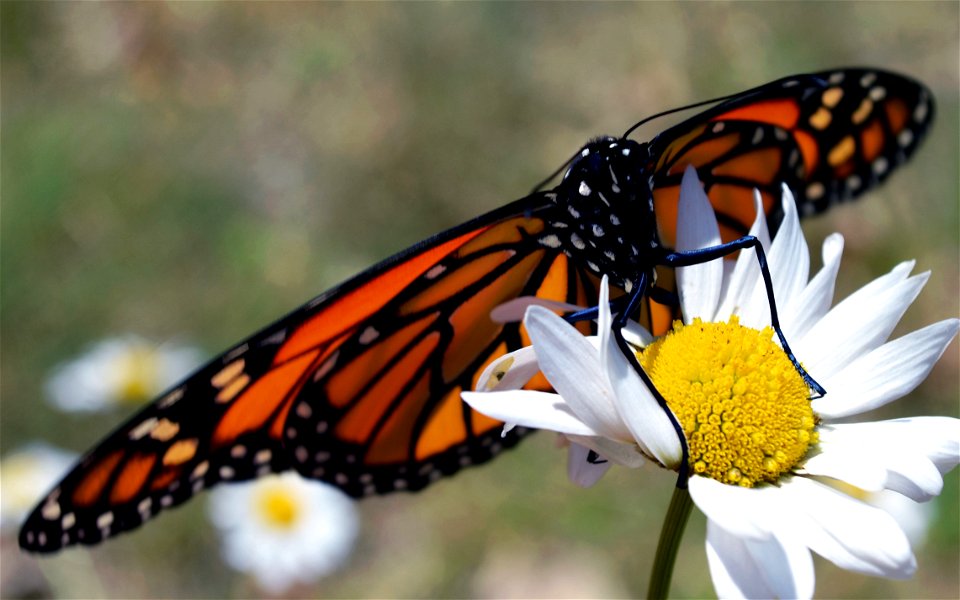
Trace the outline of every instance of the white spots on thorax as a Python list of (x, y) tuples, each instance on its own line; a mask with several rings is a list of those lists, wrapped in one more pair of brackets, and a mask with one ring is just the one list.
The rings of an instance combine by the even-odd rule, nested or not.
[(611, 224), (615, 226), (619, 226), (620, 225), (620, 221), (618, 217), (614, 214), (612, 212), (609, 216), (609, 220)]
[(543, 245), (547, 247), (554, 248), (558, 248), (561, 246), (561, 242), (559, 238), (556, 234), (548, 234), (539, 238), (539, 242)]
[(610, 250), (605, 250), (603, 253), (606, 258), (612, 262), (616, 262), (616, 256), (614, 252)]
[(590, 153), (589, 149), (587, 148), (585, 148), (581, 150), (580, 155), (582, 157), (587, 157)]
[(377, 339), (380, 335), (379, 331), (372, 326), (368, 326), (359, 336), (358, 340), (362, 345), (366, 345)]
[(621, 152), (622, 155), (625, 156), (629, 156), (630, 154), (630, 149), (628, 148), (623, 148)]
[(597, 195), (602, 202), (608, 207), (612, 206), (611, 205), (610, 202), (606, 199), (602, 192), (598, 191)]
[(601, 225), (597, 224), (593, 224), (592, 228), (592, 232), (595, 237), (599, 238), (604, 236), (605, 232)]
[(570, 234), (570, 240), (572, 244), (576, 249), (581, 250), (585, 249), (586, 245), (582, 238), (575, 232)]
[(581, 181), (579, 185), (578, 192), (580, 195), (585, 197), (590, 195), (591, 189), (585, 181)]
[(556, 229), (564, 229), (568, 228), (568, 224), (565, 222), (560, 221), (550, 222), (550, 226)]
[(571, 216), (575, 219), (579, 219), (581, 215), (579, 211), (574, 207), (572, 205), (568, 205), (567, 209)]

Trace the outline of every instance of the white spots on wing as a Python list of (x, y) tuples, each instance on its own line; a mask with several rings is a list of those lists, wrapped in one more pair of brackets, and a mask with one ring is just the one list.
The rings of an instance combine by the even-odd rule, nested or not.
[(173, 503), (173, 497), (168, 494), (160, 497), (160, 502), (162, 507), (170, 507)]
[(777, 140), (781, 141), (785, 141), (788, 137), (788, 132), (784, 129), (777, 126), (774, 130), (774, 136)]
[(433, 280), (447, 270), (446, 266), (442, 264), (437, 264), (430, 268), (424, 275), (425, 278), (429, 280)]
[(169, 408), (183, 397), (184, 393), (184, 388), (179, 388), (172, 391), (161, 399), (157, 404), (158, 408), (163, 409)]
[(323, 434), (327, 431), (329, 426), (327, 421), (318, 421), (315, 428), (317, 434)]
[(330, 356), (316, 371), (313, 376), (313, 380), (316, 382), (320, 380), (332, 370), (336, 363), (339, 355), (339, 350), (335, 350)]
[(314, 461), (319, 464), (325, 463), (330, 460), (331, 456), (330, 452), (326, 451), (317, 451), (314, 456)]
[(277, 332), (264, 339), (262, 343), (264, 345), (276, 345), (282, 343), (286, 339), (287, 329), (285, 328)]
[(149, 434), (156, 427), (159, 422), (158, 417), (149, 417), (134, 427), (128, 434), (129, 439), (134, 440), (138, 440)]
[(714, 124), (711, 130), (714, 133), (720, 133), (724, 130), (725, 126), (725, 125), (722, 121)]
[(862, 87), (867, 88), (871, 86), (876, 80), (876, 73), (872, 72), (868, 72), (861, 76), (861, 78), (859, 82)]
[(75, 526), (76, 522), (76, 517), (75, 513), (71, 512), (64, 515), (61, 522), (61, 528), (64, 530), (68, 530)]
[(879, 101), (886, 97), (887, 92), (885, 88), (881, 86), (878, 86), (871, 88), (868, 94), (870, 99), (874, 101)]
[(60, 518), (61, 514), (61, 506), (54, 498), (45, 503), (41, 510), (41, 515), (48, 520), (56, 520)]
[(192, 480), (196, 480), (201, 478), (208, 472), (210, 464), (208, 460), (204, 460), (195, 467), (191, 473), (190, 478)]
[(312, 409), (310, 405), (304, 401), (300, 401), (297, 405), (295, 410), (297, 415), (303, 419), (309, 419), (312, 415)]
[(366, 345), (377, 339), (380, 335), (378, 330), (377, 330), (372, 326), (368, 326), (361, 334), (358, 339), (358, 340), (362, 345)]
[(843, 82), (845, 78), (845, 72), (839, 71), (831, 74), (828, 78), (829, 83), (834, 84), (839, 84)]
[(363, 473), (359, 475), (358, 480), (361, 484), (367, 485), (373, 482), (373, 475), (370, 473)]
[(579, 185), (578, 192), (580, 195), (585, 197), (590, 195), (591, 191), (590, 187), (588, 185), (585, 181), (581, 181)]
[(806, 195), (807, 199), (812, 200), (817, 200), (823, 197), (825, 192), (825, 188), (823, 184), (819, 182), (813, 182), (807, 186), (806, 191)]
[(861, 186), (862, 182), (861, 178), (857, 175), (852, 175), (846, 179), (846, 184), (849, 190), (854, 191), (858, 190)]
[(600, 269), (598, 265), (595, 263), (591, 261), (587, 260), (586, 263), (587, 267), (592, 271), (597, 272), (595, 273), (600, 273)]
[(139, 502), (137, 506), (137, 510), (144, 520), (152, 514), (152, 498), (145, 498)]
[(110, 526), (114, 521), (114, 515), (112, 511), (108, 511), (98, 516), (96, 520), (96, 524), (99, 529), (104, 529)]
[(874, 161), (871, 166), (872, 170), (876, 175), (880, 176), (884, 175), (887, 171), (889, 167), (889, 162), (886, 158), (881, 156)]
[(784, 82), (782, 85), (783, 88), (795, 87), (798, 83), (798, 81), (794, 79), (792, 79)]
[(905, 129), (898, 134), (897, 139), (899, 145), (904, 148), (909, 146), (913, 143), (914, 136), (912, 131), (908, 129)]
[(751, 145), (757, 145), (762, 141), (764, 136), (764, 132), (762, 128), (758, 127), (755, 131), (753, 136), (751, 140)]
[(236, 444), (231, 448), (230, 453), (231, 457), (239, 459), (244, 457), (247, 452), (247, 448), (242, 444)]
[(220, 467), (218, 473), (221, 479), (228, 480), (232, 479), (235, 475), (235, 471), (231, 466), (225, 465)]
[(929, 104), (924, 97), (918, 104), (914, 110), (913, 117), (916, 122), (924, 122), (927, 118), (929, 111)]
[(345, 485), (350, 481), (347, 475), (341, 472), (335, 474), (334, 479), (337, 484), (341, 485)]
[(261, 449), (254, 454), (253, 461), (255, 465), (262, 465), (268, 463), (272, 457), (272, 453), (270, 449)]
[(309, 453), (306, 447), (302, 446), (297, 446), (294, 451), (294, 455), (296, 459), (299, 463), (305, 463), (309, 457)]

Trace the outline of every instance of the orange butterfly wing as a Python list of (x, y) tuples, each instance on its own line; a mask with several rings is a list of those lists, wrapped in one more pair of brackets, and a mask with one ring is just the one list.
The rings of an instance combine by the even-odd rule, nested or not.
[(676, 210), (680, 179), (687, 164), (695, 167), (717, 213), (724, 242), (745, 235), (754, 218), (753, 188), (760, 191), (765, 209), (774, 226), (778, 225), (781, 184), (786, 184), (793, 191), (801, 216), (822, 212), (836, 203), (858, 196), (887, 178), (894, 168), (912, 155), (933, 119), (934, 109), (931, 95), (922, 84), (900, 75), (873, 69), (847, 69), (786, 78), (743, 93), (659, 134), (650, 144), (655, 206), (663, 243), (671, 247), (675, 238)]
[[(541, 195), (522, 200), (416, 245), (317, 298), (218, 357), (128, 421), (92, 450), (34, 510), (19, 533), (22, 548), (47, 553), (75, 543), (91, 544), (136, 527), (164, 509), (182, 503), (201, 490), (223, 481), (241, 481), (303, 464), (301, 446), (286, 443), (309, 410), (338, 410), (339, 422), (327, 416), (332, 431), (322, 439), (336, 440), (337, 446), (313, 445), (309, 455), (315, 459), (325, 448), (343, 460), (359, 459), (374, 466), (392, 465), (391, 481), (401, 476), (410, 456), (426, 461), (455, 447), (467, 449), (454, 460), (439, 461), (445, 473), (465, 465), (464, 455), (479, 463), (521, 438), (522, 430), (499, 439), (500, 424), (463, 408), (458, 394), (490, 359), (523, 343), (519, 324), (501, 325), (491, 322), (488, 312), (500, 302), (525, 294), (584, 304), (596, 301), (592, 284), (560, 254), (535, 244), (531, 238), (545, 226), (537, 212), (550, 203)], [(333, 473), (326, 477), (356, 496), (367, 487), (366, 477), (353, 477), (347, 486)], [(285, 427), (296, 398), (314, 398), (321, 384), (329, 395), (317, 403), (300, 402), (295, 409), (298, 417)], [(407, 479), (410, 489), (421, 487), (430, 476)], [(390, 423), (378, 423), (378, 414)]]

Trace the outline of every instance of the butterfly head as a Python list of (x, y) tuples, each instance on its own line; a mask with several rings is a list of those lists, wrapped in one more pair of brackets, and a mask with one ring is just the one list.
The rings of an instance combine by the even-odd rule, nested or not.
[(651, 194), (644, 167), (647, 162), (647, 145), (619, 138), (602, 137), (586, 145), (572, 162), (562, 181), (554, 191), (559, 210), (548, 235), (544, 237), (547, 245), (560, 248), (577, 262), (597, 274), (607, 274), (616, 285), (630, 289), (638, 275), (651, 269), (652, 248), (659, 248), (656, 220), (653, 211)]

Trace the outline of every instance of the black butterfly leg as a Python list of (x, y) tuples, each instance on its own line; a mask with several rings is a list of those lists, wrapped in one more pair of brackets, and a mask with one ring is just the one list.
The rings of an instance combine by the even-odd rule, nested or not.
[(756, 256), (761, 270), (770, 309), (771, 324), (779, 339), (783, 349), (798, 372), (803, 378), (807, 385), (813, 389), (815, 393), (814, 399), (822, 397), (826, 394), (826, 390), (809, 375), (799, 362), (790, 348), (780, 327), (771, 278), (764, 251), (758, 239), (754, 236), (745, 236), (736, 240), (716, 246), (695, 250), (669, 253), (662, 258), (663, 264), (674, 267), (680, 267), (700, 264), (727, 256), (739, 250), (753, 248), (756, 252)]

